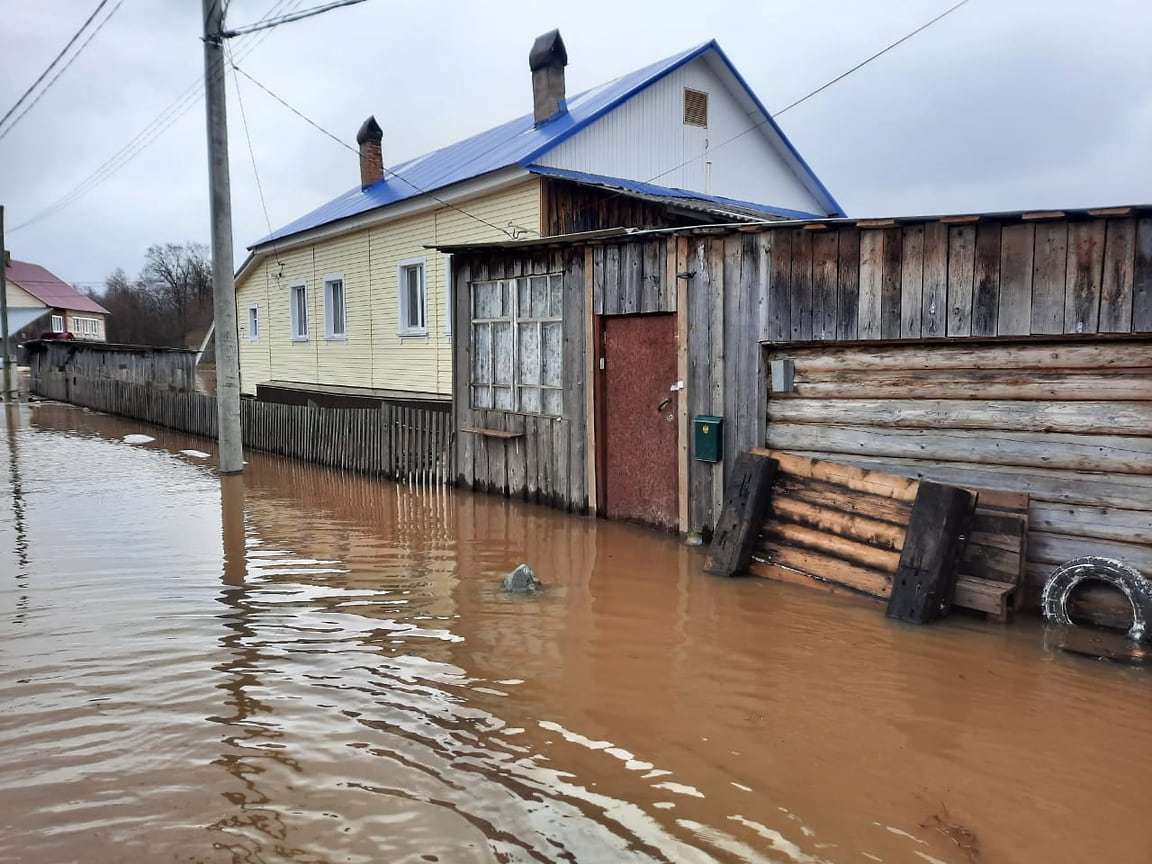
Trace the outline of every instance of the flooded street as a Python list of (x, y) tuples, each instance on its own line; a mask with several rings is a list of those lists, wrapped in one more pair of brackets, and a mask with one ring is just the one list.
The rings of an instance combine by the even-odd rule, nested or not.
[[(703, 575), (704, 550), (625, 525), (583, 519), (496, 498), (380, 482), (253, 453), (245, 475), (220, 485), (206, 441), (60, 405), (8, 406), (0, 447), (0, 862), (302, 862), (641, 861), (704, 862), (1146, 862), (1152, 859), (1152, 673), (1046, 650), (1040, 623), (1026, 620), (1004, 629), (962, 616), (922, 630), (888, 622), (881, 606), (753, 579), (726, 581)], [(500, 579), (520, 561), (530, 563), (547, 587), (538, 597), (503, 594)]]

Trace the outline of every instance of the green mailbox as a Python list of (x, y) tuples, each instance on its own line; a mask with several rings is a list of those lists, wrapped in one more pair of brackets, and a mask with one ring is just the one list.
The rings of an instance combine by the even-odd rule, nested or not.
[(719, 462), (723, 457), (723, 417), (711, 415), (697, 415), (694, 421), (694, 453), (696, 461)]

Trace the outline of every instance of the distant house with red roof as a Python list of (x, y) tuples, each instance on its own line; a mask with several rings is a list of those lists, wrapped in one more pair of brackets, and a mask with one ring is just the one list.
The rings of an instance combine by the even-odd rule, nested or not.
[(14, 260), (6, 250), (4, 255), (7, 299), (10, 332), (14, 334), (26, 328), (32, 328), (37, 335), (47, 332), (72, 334), (75, 339), (106, 342), (106, 317), (109, 311), (89, 297), (79, 292), (43, 267), (36, 264)]

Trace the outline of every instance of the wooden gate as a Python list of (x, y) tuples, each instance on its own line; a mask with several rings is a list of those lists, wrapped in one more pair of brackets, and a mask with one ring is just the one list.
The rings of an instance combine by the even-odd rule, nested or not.
[(606, 517), (633, 521), (670, 530), (678, 529), (677, 421), (678, 392), (673, 389), (677, 371), (675, 315), (607, 316), (604, 320), (604, 349), (605, 365), (602, 407), (606, 434), (603, 449)]

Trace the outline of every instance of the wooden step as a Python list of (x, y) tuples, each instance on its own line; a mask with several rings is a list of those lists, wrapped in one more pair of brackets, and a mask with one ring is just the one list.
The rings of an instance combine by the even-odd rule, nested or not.
[(953, 605), (984, 612), (1001, 621), (1007, 620), (1009, 599), (1016, 589), (1015, 584), (987, 580), (972, 576), (962, 575), (957, 578)]

